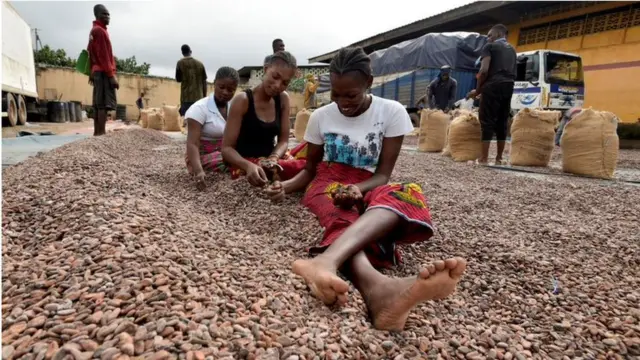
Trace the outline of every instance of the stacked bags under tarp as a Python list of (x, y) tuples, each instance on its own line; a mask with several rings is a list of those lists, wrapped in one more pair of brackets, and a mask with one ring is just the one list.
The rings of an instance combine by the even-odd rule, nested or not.
[(561, 113), (557, 111), (534, 110), (525, 108), (516, 115), (511, 126), (511, 146), (510, 157), (512, 165), (521, 166), (532, 166), (547, 167), (550, 161), (554, 147), (555, 129), (558, 123)]
[(447, 133), (450, 122), (450, 116), (439, 110), (430, 110), (426, 109), (421, 112), (420, 127), (418, 142), (418, 150), (424, 152), (439, 152), (444, 149), (447, 141)]
[(618, 119), (613, 113), (604, 111), (596, 111), (590, 108), (582, 111), (571, 119), (565, 126), (560, 142), (562, 150), (562, 163), (563, 171), (568, 173), (605, 179), (612, 179), (616, 170), (619, 147), (619, 139), (617, 133), (617, 127)]
[(460, 112), (458, 116), (454, 118), (449, 127), (446, 145), (443, 150), (442, 154), (446, 156), (450, 156), (453, 160), (459, 162), (476, 160), (480, 157), (482, 149), (482, 144), (481, 137), (482, 133), (480, 124), (477, 114), (466, 111)]

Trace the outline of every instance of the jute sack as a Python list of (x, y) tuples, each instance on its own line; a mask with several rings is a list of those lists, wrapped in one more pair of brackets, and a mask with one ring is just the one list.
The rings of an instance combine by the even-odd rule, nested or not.
[(420, 125), (420, 131), (418, 141), (418, 150), (425, 152), (440, 152), (445, 146), (450, 119), (449, 115), (440, 110), (435, 111), (431, 110), (423, 110), (421, 114)]
[(163, 131), (181, 131), (181, 121), (180, 116), (178, 112), (178, 107), (165, 105), (162, 107), (164, 116)]
[[(475, 160), (480, 157), (482, 149), (482, 143), (481, 139), (482, 135), (480, 123), (478, 117), (472, 113), (466, 113), (454, 119), (450, 124), (447, 143), (448, 151), (454, 161), (460, 162), (464, 161)], [(447, 151), (442, 153), (447, 155)]]
[(143, 128), (147, 128), (148, 126), (148, 115), (150, 111), (149, 109), (145, 109), (141, 110), (140, 122), (140, 126)]
[(521, 166), (534, 166), (547, 167), (550, 161), (554, 147), (555, 129), (559, 121), (561, 114), (559, 111), (554, 111), (534, 110), (526, 108), (518, 112), (513, 121), (511, 128), (511, 146), (510, 157), (512, 165)]
[(616, 170), (619, 147), (619, 139), (617, 133), (617, 127), (618, 119), (613, 113), (604, 111), (600, 112), (590, 108), (582, 111), (566, 124), (560, 141), (563, 159), (562, 164), (564, 172), (605, 179), (612, 179)]
[(159, 109), (155, 108), (154, 107), (148, 115), (148, 128), (150, 129), (157, 130), (161, 130), (163, 129), (164, 117), (162, 113)]
[(313, 111), (305, 109), (301, 109), (296, 115), (294, 126), (294, 135), (297, 141), (301, 142), (304, 140), (304, 136), (308, 123), (310, 117)]

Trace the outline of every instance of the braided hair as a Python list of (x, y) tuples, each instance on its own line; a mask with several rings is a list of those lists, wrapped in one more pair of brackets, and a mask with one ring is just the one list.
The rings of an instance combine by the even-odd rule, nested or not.
[(278, 51), (273, 54), (269, 56), (265, 60), (265, 66), (272, 65), (279, 61), (283, 63), (287, 66), (296, 70), (297, 66), (297, 60), (292, 54), (287, 51)]
[(372, 76), (371, 61), (369, 57), (361, 47), (349, 47), (340, 49), (337, 55), (333, 59), (330, 64), (330, 72), (339, 75), (343, 75), (347, 73), (356, 71), (364, 75), (367, 79)]
[(225, 79), (231, 79), (235, 81), (236, 83), (239, 82), (239, 76), (238, 72), (234, 69), (230, 67), (226, 66), (223, 66), (218, 69), (215, 75), (214, 82), (218, 80)]

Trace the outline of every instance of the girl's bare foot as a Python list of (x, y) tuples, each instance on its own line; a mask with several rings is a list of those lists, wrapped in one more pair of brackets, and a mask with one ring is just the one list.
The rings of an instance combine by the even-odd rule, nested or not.
[(376, 286), (370, 294), (363, 294), (367, 304), (374, 327), (380, 330), (399, 331), (403, 330), (410, 311), (417, 305), (426, 301), (443, 299), (453, 293), (466, 268), (466, 260), (459, 258), (453, 258), (443, 261), (437, 261), (429, 265), (421, 271), (417, 277), (398, 279), (390, 279), (385, 283)]
[(347, 293), (349, 289), (349, 284), (336, 275), (336, 270), (324, 263), (318, 258), (307, 260), (296, 260), (293, 264), (292, 268), (294, 273), (302, 277), (305, 281), (313, 294), (327, 305), (335, 305), (333, 304), (344, 305), (347, 301)]

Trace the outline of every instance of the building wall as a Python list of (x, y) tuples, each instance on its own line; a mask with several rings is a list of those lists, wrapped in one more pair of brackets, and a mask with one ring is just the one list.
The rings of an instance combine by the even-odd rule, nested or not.
[(518, 52), (540, 49), (558, 50), (578, 54), (582, 57), (585, 82), (585, 106), (590, 106), (596, 109), (614, 112), (624, 122), (640, 122), (640, 102), (636, 100), (634, 95), (640, 94), (640, 55), (640, 2), (607, 2), (560, 13), (510, 26), (509, 42), (515, 45)]
[[(133, 120), (138, 118), (138, 111), (135, 103), (140, 93), (144, 93), (145, 107), (159, 107), (163, 105), (178, 105), (180, 98), (180, 84), (174, 80), (165, 78), (127, 74), (117, 74), (120, 88), (117, 92), (117, 104), (127, 105), (127, 119)], [(68, 68), (46, 67), (38, 67), (36, 79), (39, 98), (44, 100), (79, 101), (84, 105), (91, 105), (93, 87), (89, 85), (87, 76), (81, 74), (74, 69)], [(302, 94), (290, 94), (293, 115), (302, 108), (303, 100)], [(213, 84), (209, 84), (209, 93), (214, 90)], [(242, 90), (239, 87), (238, 92)]]

